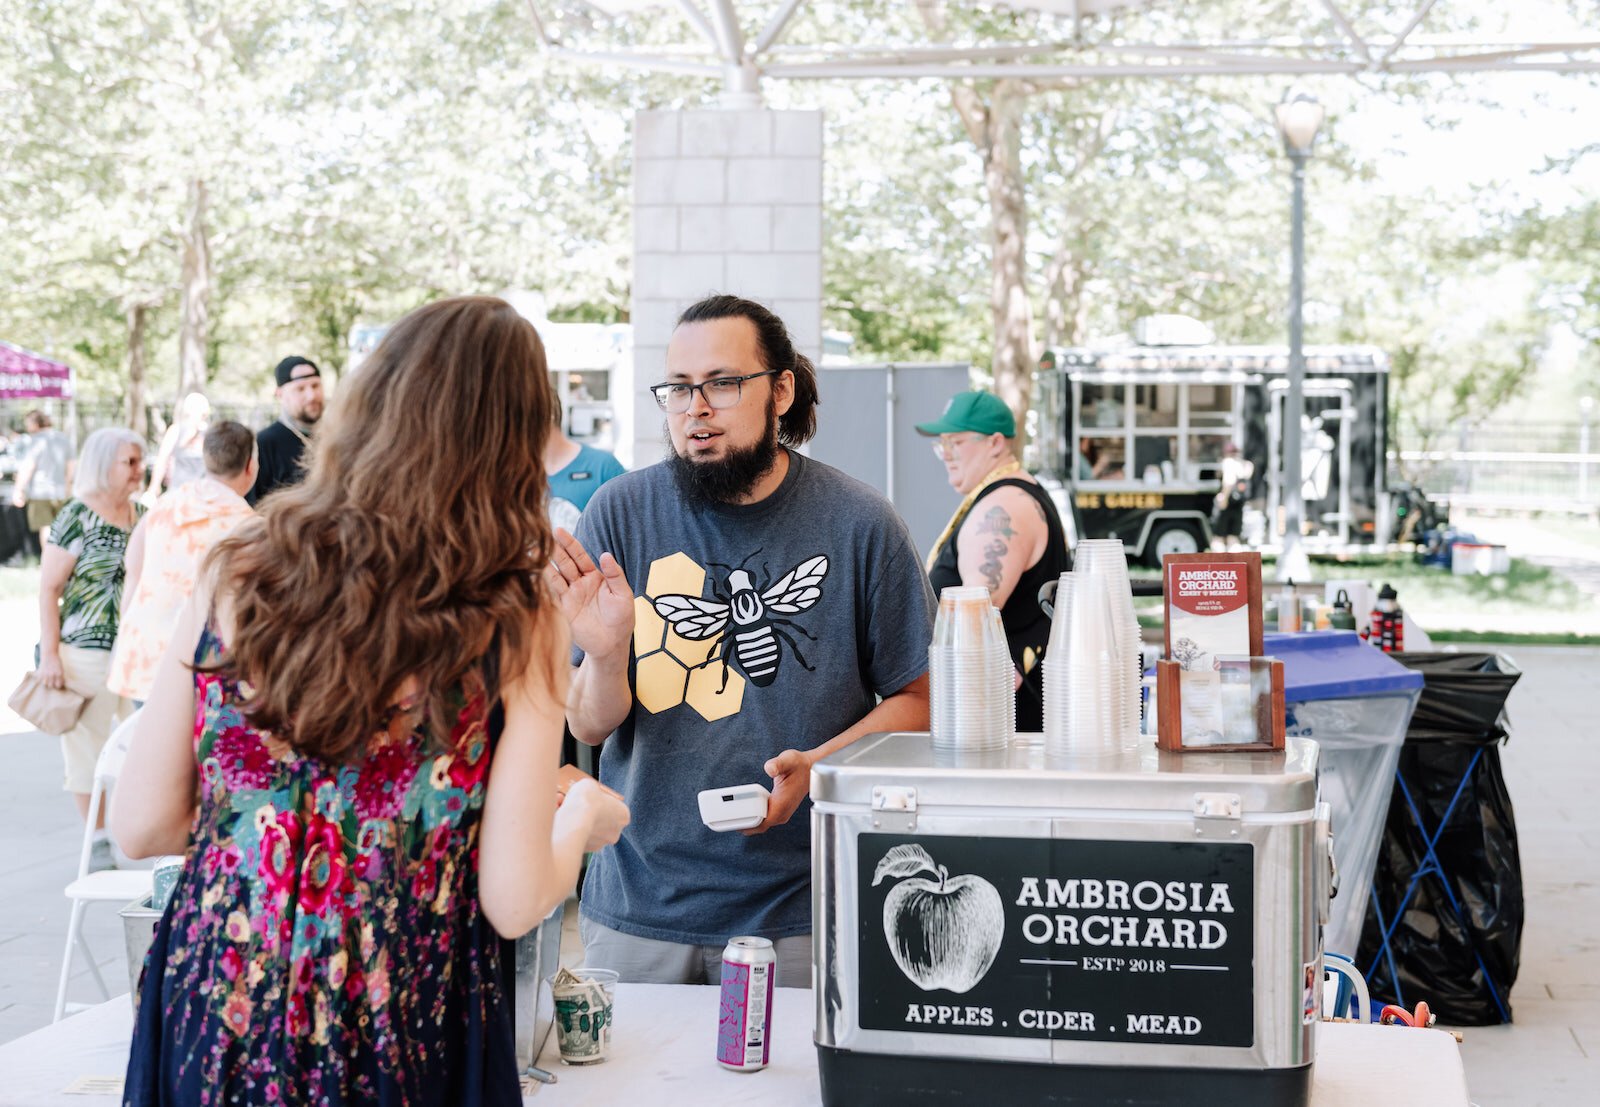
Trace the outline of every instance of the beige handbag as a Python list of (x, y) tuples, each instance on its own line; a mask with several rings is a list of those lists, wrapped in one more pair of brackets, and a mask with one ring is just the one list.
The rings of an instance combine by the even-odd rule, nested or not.
[(29, 671), (8, 699), (8, 706), (19, 716), (45, 733), (59, 736), (67, 732), (77, 723), (85, 708), (88, 698), (69, 689), (58, 689), (47, 686), (40, 678), (37, 671)]

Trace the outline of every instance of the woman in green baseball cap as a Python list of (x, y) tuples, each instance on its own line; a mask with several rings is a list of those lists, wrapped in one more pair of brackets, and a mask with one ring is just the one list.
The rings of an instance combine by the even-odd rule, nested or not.
[(1042, 660), (1051, 624), (1036, 600), (1040, 586), (1070, 569), (1070, 553), (1058, 513), (1048, 494), (1016, 459), (1016, 420), (1005, 402), (990, 392), (968, 391), (953, 396), (939, 420), (916, 425), (917, 432), (934, 439), (933, 449), (945, 466), (950, 485), (964, 497), (927, 558), (927, 568), (934, 591), (953, 586), (985, 586), (1000, 611), (1017, 674), (1016, 723), (1019, 733), (1042, 730)]

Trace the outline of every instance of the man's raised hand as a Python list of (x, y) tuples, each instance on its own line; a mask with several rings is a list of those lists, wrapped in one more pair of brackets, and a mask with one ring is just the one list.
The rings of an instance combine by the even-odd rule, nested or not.
[(557, 528), (554, 533), (554, 545), (546, 579), (571, 627), (573, 643), (587, 654), (605, 657), (626, 652), (634, 624), (634, 595), (622, 569), (611, 553), (602, 553), (599, 564), (595, 564), (581, 544), (565, 529)]

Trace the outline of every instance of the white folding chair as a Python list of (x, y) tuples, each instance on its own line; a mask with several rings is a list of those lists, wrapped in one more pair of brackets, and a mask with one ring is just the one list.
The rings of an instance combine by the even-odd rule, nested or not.
[(112, 997), (83, 933), (82, 924), (86, 910), (91, 903), (110, 902), (121, 906), (152, 895), (153, 877), (150, 870), (119, 870), (89, 871), (95, 826), (109, 790), (113, 786), (125, 759), (128, 744), (141, 711), (136, 711), (115, 729), (107, 741), (97, 761), (76, 879), (64, 888), (64, 894), (73, 902), (53, 1019), (59, 1022), (65, 1010), (67, 989), (75, 949), (80, 949), (104, 1000)]

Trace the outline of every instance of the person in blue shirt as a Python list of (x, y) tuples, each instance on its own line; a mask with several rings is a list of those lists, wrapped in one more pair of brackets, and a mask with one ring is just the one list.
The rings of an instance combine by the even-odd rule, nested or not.
[(601, 485), (627, 470), (611, 453), (578, 443), (567, 437), (558, 424), (552, 426), (544, 447), (543, 456), (550, 493), (548, 504), (551, 525), (573, 530), (583, 510)]

